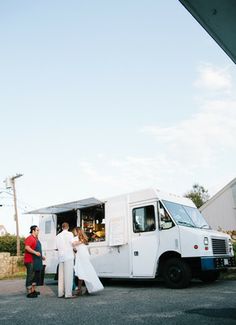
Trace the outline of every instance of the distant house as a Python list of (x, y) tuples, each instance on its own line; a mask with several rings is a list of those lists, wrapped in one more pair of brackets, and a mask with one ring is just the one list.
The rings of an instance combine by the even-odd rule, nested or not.
[(217, 230), (220, 229), (229, 231), (236, 230), (236, 177), (231, 182), (224, 187), (218, 192), (200, 208), (200, 210), (212, 228)]
[(2, 225), (0, 225), (0, 236), (3, 236), (7, 234), (7, 232), (6, 228)]

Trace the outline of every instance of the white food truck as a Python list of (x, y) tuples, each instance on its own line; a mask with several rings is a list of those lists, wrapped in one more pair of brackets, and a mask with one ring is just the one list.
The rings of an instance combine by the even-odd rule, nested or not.
[(147, 189), (102, 200), (91, 198), (48, 207), (29, 212), (30, 213), (39, 215), (40, 238), (47, 262), (46, 273), (56, 273), (57, 267), (56, 235), (61, 231), (62, 222), (68, 222), (71, 230), (77, 226), (82, 227), (89, 239), (89, 249), (91, 256), (91, 260), (100, 278), (123, 278), (152, 279), (158, 276), (163, 278), (169, 288), (183, 288), (188, 286), (192, 278), (199, 278), (205, 282), (211, 282), (216, 280), (220, 272), (234, 265), (234, 257), (232, 243), (229, 235), (216, 231), (211, 230), (204, 218), (191, 200), (171, 194), (165, 193), (155, 189)]

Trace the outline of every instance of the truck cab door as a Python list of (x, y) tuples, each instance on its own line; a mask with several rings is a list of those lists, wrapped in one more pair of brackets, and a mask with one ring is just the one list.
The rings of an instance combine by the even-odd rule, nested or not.
[(131, 249), (132, 263), (132, 273), (133, 277), (155, 277), (156, 270), (157, 254), (159, 241), (157, 221), (157, 206), (155, 201), (155, 203), (138, 206), (133, 206), (131, 209), (131, 214), (132, 222), (131, 229), (132, 245)]

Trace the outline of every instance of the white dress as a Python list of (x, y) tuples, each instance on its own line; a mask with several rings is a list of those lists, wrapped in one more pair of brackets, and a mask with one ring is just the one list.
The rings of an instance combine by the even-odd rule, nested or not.
[(80, 245), (76, 245), (76, 251), (77, 249), (74, 268), (75, 272), (75, 274), (80, 280), (84, 280), (87, 289), (89, 293), (92, 293), (103, 290), (104, 288), (98, 277), (94, 268), (90, 260), (90, 256), (86, 245), (82, 243), (78, 244)]

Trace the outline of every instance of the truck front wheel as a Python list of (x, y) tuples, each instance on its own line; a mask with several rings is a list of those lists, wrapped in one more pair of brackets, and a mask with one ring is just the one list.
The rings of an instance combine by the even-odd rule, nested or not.
[(201, 273), (199, 279), (200, 277), (200, 280), (206, 283), (211, 283), (215, 281), (219, 278), (219, 274), (221, 274), (217, 271), (206, 271)]
[(191, 280), (191, 270), (188, 264), (184, 261), (178, 258), (171, 258), (165, 262), (163, 269), (163, 276), (167, 286), (171, 288), (177, 289), (186, 288), (189, 284)]

